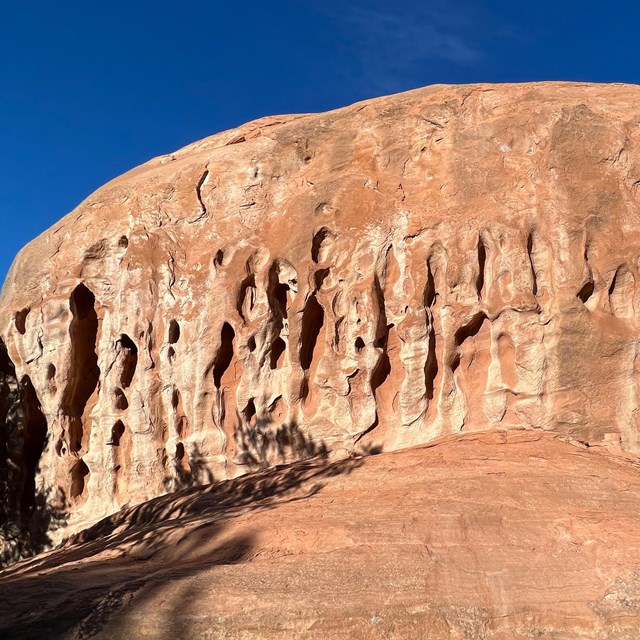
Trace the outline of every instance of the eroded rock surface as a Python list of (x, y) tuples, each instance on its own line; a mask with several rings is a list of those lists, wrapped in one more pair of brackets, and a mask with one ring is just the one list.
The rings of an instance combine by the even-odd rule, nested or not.
[(0, 636), (10, 638), (111, 639), (145, 638), (278, 639), (515, 640), (630, 640), (640, 637), (640, 476), (637, 458), (568, 444), (555, 434), (512, 430), (451, 436), (423, 447), (330, 463), (316, 459), (158, 498), (103, 520), (59, 549), (0, 572)]
[(436, 86), (374, 100), (324, 114), (266, 118), (217, 135), (150, 162), (107, 184), (20, 253), (3, 288), (0, 316), (0, 334), (7, 350), (3, 372), (22, 386), (23, 444), (33, 458), (18, 453), (29, 495), (44, 496), (55, 512), (70, 513), (71, 532), (121, 508), (188, 485), (234, 477), (247, 471), (327, 451), (336, 457), (373, 446), (388, 450), (420, 444), (450, 434), (516, 426), (557, 432), (589, 444), (605, 443), (637, 454), (640, 369), (640, 89), (632, 86), (552, 83), (525, 85)]

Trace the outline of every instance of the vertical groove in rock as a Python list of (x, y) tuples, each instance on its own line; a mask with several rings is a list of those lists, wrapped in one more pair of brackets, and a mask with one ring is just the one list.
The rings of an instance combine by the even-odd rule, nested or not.
[(221, 334), (220, 346), (217, 354), (215, 360), (213, 371), (214, 384), (217, 389), (221, 388), (223, 378), (228, 369), (231, 364), (234, 357), (234, 344), (235, 332), (229, 323), (225, 322), (222, 327)]
[(66, 387), (63, 394), (62, 407), (68, 418), (68, 442), (71, 454), (85, 449), (88, 441), (88, 431), (87, 404), (97, 388), (100, 376), (96, 349), (97, 343), (98, 319), (95, 307), (95, 296), (83, 283), (73, 290), (70, 301), (72, 319), (69, 331), (71, 342), (71, 360)]

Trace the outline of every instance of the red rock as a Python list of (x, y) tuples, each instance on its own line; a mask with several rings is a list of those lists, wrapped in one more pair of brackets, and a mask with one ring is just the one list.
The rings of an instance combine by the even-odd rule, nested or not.
[(357, 638), (509, 640), (514, 638), (568, 640), (588, 638), (627, 639), (640, 637), (640, 477), (637, 458), (566, 444), (555, 435), (531, 431), (491, 432), (449, 437), (431, 445), (330, 464), (317, 460), (165, 496), (113, 515), (60, 549), (0, 572), (0, 637), (57, 637), (64, 638), (297, 638), (310, 639)]
[[(387, 452), (463, 435), (462, 442), (368, 459), (351, 474), (329, 479), (321, 494), (235, 518), (225, 511), (224, 531), (252, 537), (245, 547), (209, 530), (211, 545), (171, 530), (181, 555), (152, 548), (154, 571), (205, 571), (211, 587), (192, 615), (213, 626), (217, 616), (235, 616), (228, 627), (272, 638), (283, 623), (282, 634), (315, 636), (422, 633), (425, 625), (462, 637), (534, 637), (633, 637), (637, 603), (637, 562), (635, 460), (640, 448), (638, 417), (640, 298), (640, 87), (543, 82), (523, 85), (436, 86), (369, 101), (328, 113), (261, 119), (148, 162), (104, 186), (18, 254), (0, 298), (0, 489), (6, 497), (0, 512), (1, 563), (34, 553), (117, 512), (129, 555), (147, 554), (133, 514), (151, 514), (147, 532), (153, 538), (180, 495), (147, 502), (167, 493), (306, 458), (345, 465), (373, 447)], [(90, 569), (82, 602), (99, 612), (122, 603), (94, 600), (94, 588), (116, 589), (132, 566), (129, 560), (105, 559), (103, 578)], [(439, 454), (469, 475), (469, 485), (454, 478), (432, 506), (430, 466)], [(470, 453), (513, 429), (526, 429), (521, 441), (484, 467)], [(7, 588), (50, 584), (35, 572), (42, 558), (4, 575)], [(52, 593), (82, 591), (81, 583), (58, 567), (50, 577)], [(139, 633), (162, 628), (159, 599), (149, 596)], [(85, 571), (79, 560), (94, 546), (73, 545), (48, 557)], [(38, 619), (52, 624), (73, 607), (52, 596)], [(26, 628), (27, 595), (8, 615)], [(244, 600), (264, 608), (264, 619), (241, 612)], [(255, 562), (242, 549), (256, 546), (271, 565)], [(432, 537), (443, 547), (441, 560), (428, 560)], [(385, 604), (373, 607), (365, 619), (357, 601)], [(414, 527), (427, 542), (407, 544)], [(592, 481), (579, 461), (596, 465)], [(255, 477), (219, 489), (252, 486)], [(583, 452), (558, 438), (591, 447)], [(273, 538), (255, 532), (254, 519)], [(246, 574), (228, 569), (240, 561)]]

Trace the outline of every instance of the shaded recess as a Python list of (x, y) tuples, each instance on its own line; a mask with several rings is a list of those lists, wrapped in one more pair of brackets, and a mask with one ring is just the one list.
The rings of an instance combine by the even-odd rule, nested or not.
[(70, 304), (72, 319), (69, 331), (71, 340), (71, 365), (67, 384), (62, 401), (63, 412), (69, 417), (69, 445), (72, 453), (79, 451), (86, 436), (83, 421), (83, 417), (89, 400), (96, 390), (99, 381), (100, 373), (96, 348), (97, 343), (98, 319), (95, 307), (95, 296), (84, 284), (80, 284), (73, 292), (70, 299)]
[(283, 361), (283, 356), (286, 350), (286, 344), (284, 340), (279, 336), (273, 343), (271, 348), (270, 355), (270, 368), (273, 370), (281, 368)]
[(486, 252), (486, 248), (481, 237), (478, 240), (477, 250), (478, 260), (478, 275), (476, 281), (476, 286), (478, 297), (480, 300), (482, 297), (485, 285)]
[(593, 294), (595, 289), (595, 284), (591, 279), (585, 283), (581, 288), (577, 294), (577, 296), (585, 305)]
[(122, 411), (128, 409), (129, 405), (127, 398), (122, 389), (116, 388), (114, 392), (115, 398), (115, 406), (117, 410)]
[(21, 468), (20, 461), (22, 453), (23, 420), (24, 414), (21, 404), (21, 396), (14, 364), (9, 356), (4, 342), (0, 339), (0, 526), (3, 526), (16, 517), (16, 513), (19, 509), (19, 502), (21, 478)]
[(181, 332), (179, 323), (174, 319), (169, 322), (168, 336), (168, 340), (169, 344), (174, 344), (178, 342), (180, 338)]
[(455, 333), (455, 343), (457, 348), (457, 352), (454, 357), (451, 366), (452, 371), (455, 371), (458, 367), (460, 363), (460, 357), (459, 347), (468, 339), (478, 334), (487, 317), (485, 313), (481, 312), (475, 315), (469, 322), (458, 329)]
[(249, 424), (254, 423), (256, 418), (256, 409), (254, 400), (250, 399), (247, 404), (244, 411), (244, 415), (245, 421)]
[(221, 381), (223, 376), (231, 364), (234, 354), (234, 348), (233, 343), (235, 336), (235, 332), (228, 322), (224, 322), (221, 332), (221, 343), (214, 363), (213, 372), (214, 384), (218, 390), (221, 386)]
[(14, 321), (16, 329), (21, 335), (25, 335), (26, 331), (26, 318), (30, 312), (30, 308), (25, 308), (15, 313)]
[(278, 283), (273, 290), (273, 297), (276, 304), (276, 308), (280, 315), (284, 318), (288, 318), (288, 294), (290, 287), (285, 283)]
[(20, 383), (20, 397), (23, 410), (23, 449), (22, 458), (24, 469), (24, 479), (21, 502), (21, 513), (30, 514), (36, 502), (36, 475), (39, 466), (39, 462), (45, 447), (47, 439), (48, 426), (35, 390), (29, 377), (24, 375)]
[(318, 302), (316, 296), (312, 295), (307, 302), (303, 311), (302, 326), (302, 331), (300, 341), (300, 363), (303, 370), (309, 370), (311, 366), (317, 341), (324, 322), (324, 311), (322, 307)]
[(634, 314), (634, 307), (633, 302), (635, 287), (635, 280), (633, 275), (624, 264), (616, 270), (608, 291), (611, 312), (615, 317), (622, 318), (631, 318)]
[(382, 353), (372, 373), (370, 383), (372, 391), (375, 397), (376, 392), (388, 378), (391, 372), (391, 364), (388, 352), (389, 332), (394, 328), (393, 324), (386, 326), (383, 334), (376, 339), (375, 344), (376, 347), (382, 349)]
[(250, 310), (253, 308), (255, 301), (256, 282), (254, 274), (251, 274), (245, 278), (241, 284), (237, 302), (237, 307), (238, 313), (242, 319), (246, 321), (244, 313), (245, 302), (248, 297), (248, 309)]
[(111, 433), (111, 440), (106, 444), (116, 447), (120, 445), (120, 441), (125, 431), (125, 425), (121, 420), (117, 420), (112, 428)]
[(316, 232), (313, 238), (312, 243), (312, 259), (315, 263), (319, 263), (321, 249), (323, 245), (327, 239), (333, 236), (332, 232), (326, 227), (322, 227), (321, 229)]
[(89, 474), (90, 474), (89, 469), (83, 460), (79, 459), (73, 467), (71, 471), (71, 488), (70, 495), (72, 499), (77, 500), (84, 498), (86, 498), (86, 487)]
[(124, 334), (119, 337), (118, 343), (120, 351), (120, 356), (123, 360), (122, 364), (121, 381), (121, 386), (125, 389), (131, 385), (136, 369), (138, 361), (138, 348), (129, 336)]
[(433, 399), (435, 382), (438, 372), (438, 366), (436, 348), (436, 337), (435, 320), (432, 308), (436, 300), (436, 295), (434, 276), (430, 264), (427, 264), (427, 280), (424, 299), (427, 312), (428, 326), (428, 352), (424, 370), (425, 374), (425, 379), (426, 395), (429, 400)]
[(18, 382), (14, 365), (9, 356), (5, 345), (0, 338), (0, 567), (41, 552), (51, 545), (50, 532), (62, 526), (67, 516), (60, 507), (64, 505), (64, 493), (51, 489), (44, 491), (37, 486), (36, 479), (42, 454), (47, 444), (48, 426), (34, 387), (29, 377), (25, 375)]

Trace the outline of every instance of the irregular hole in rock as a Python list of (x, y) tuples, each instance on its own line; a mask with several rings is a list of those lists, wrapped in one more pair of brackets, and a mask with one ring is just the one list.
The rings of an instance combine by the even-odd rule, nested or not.
[(52, 363), (48, 363), (45, 374), (48, 385), (48, 390), (50, 394), (57, 394), (56, 373), (57, 371), (55, 365)]
[(175, 356), (175, 350), (171, 345), (168, 349), (167, 354), (168, 359), (170, 363), (172, 362)]
[(577, 294), (577, 296), (585, 305), (593, 294), (595, 289), (595, 283), (591, 279), (585, 283), (581, 288)]
[(322, 307), (318, 302), (316, 296), (312, 295), (308, 300), (303, 311), (302, 326), (300, 341), (300, 363), (303, 370), (308, 370), (312, 363), (317, 341), (324, 322), (324, 311)]
[(481, 299), (485, 285), (486, 252), (486, 248), (481, 237), (479, 237), (477, 246), (478, 262), (478, 275), (476, 281), (476, 287), (478, 299)]
[(180, 338), (181, 332), (179, 323), (174, 319), (172, 319), (169, 324), (168, 335), (168, 340), (169, 344), (173, 344), (177, 343)]
[(245, 307), (248, 307), (248, 311), (252, 309), (255, 303), (255, 291), (256, 287), (254, 274), (250, 274), (245, 278), (241, 284), (237, 302), (237, 309), (240, 316), (243, 320), (246, 320), (245, 315)]
[(382, 349), (382, 354), (372, 373), (370, 383), (372, 392), (375, 396), (377, 390), (387, 379), (391, 372), (391, 364), (387, 349), (388, 345), (389, 333), (395, 325), (391, 324), (386, 327), (384, 334), (378, 337), (375, 342), (375, 346)]
[(484, 312), (479, 312), (466, 324), (460, 327), (455, 333), (455, 341), (457, 346), (459, 346), (467, 339), (477, 334), (479, 331), (483, 323), (488, 318)]
[(286, 348), (286, 344), (284, 340), (279, 336), (273, 343), (270, 352), (270, 368), (273, 370), (281, 368), (283, 361), (283, 356), (285, 352)]
[(314, 277), (316, 291), (317, 290), (321, 289), (325, 280), (330, 272), (330, 268), (323, 268), (325, 269), (320, 269), (315, 272)]
[(283, 318), (288, 318), (288, 306), (289, 308), (288, 298), (289, 286), (285, 283), (278, 283), (273, 290), (273, 297), (276, 302), (278, 310)]
[(216, 252), (213, 262), (215, 266), (222, 266), (223, 264), (224, 257), (224, 253), (222, 249), (221, 249)]
[(138, 357), (138, 348), (129, 336), (122, 334), (118, 340), (118, 344), (120, 351), (120, 356), (122, 359), (121, 386), (125, 389), (131, 385), (137, 367)]
[(361, 353), (365, 346), (365, 343), (362, 337), (358, 336), (355, 341), (355, 342), (354, 346), (357, 353)]
[(320, 258), (320, 253), (322, 246), (326, 239), (333, 235), (327, 227), (323, 227), (316, 232), (313, 238), (312, 243), (312, 249), (311, 253), (313, 262), (318, 263)]
[(70, 495), (72, 499), (78, 499), (84, 497), (87, 479), (90, 473), (89, 469), (83, 460), (79, 459), (73, 467), (71, 471), (71, 488)]
[(25, 335), (26, 331), (26, 318), (30, 312), (30, 308), (25, 308), (16, 312), (14, 317), (14, 321), (15, 327), (19, 334)]
[(41, 457), (47, 442), (48, 428), (47, 421), (42, 411), (40, 402), (29, 376), (24, 375), (20, 382), (20, 397), (24, 419), (22, 457), (24, 468), (24, 480), (22, 496), (20, 506), (22, 513), (31, 513), (36, 503), (36, 475)]
[(111, 432), (111, 440), (106, 444), (114, 446), (120, 446), (120, 440), (123, 435), (125, 431), (125, 425), (121, 420), (117, 420), (113, 426)]
[(171, 401), (172, 407), (175, 411), (177, 409), (180, 402), (180, 393), (178, 389), (174, 387), (172, 394), (172, 399)]
[(118, 247), (123, 248), (127, 248), (129, 244), (128, 238), (124, 235), (119, 238), (118, 245)]
[(250, 399), (247, 404), (245, 408), (244, 413), (245, 421), (250, 425), (255, 422), (256, 414), (256, 409), (255, 404), (253, 399)]
[(436, 334), (432, 323), (428, 333), (428, 353), (425, 365), (425, 371), (426, 393), (428, 399), (433, 399), (434, 395), (434, 387), (438, 372), (438, 366), (436, 348)]
[(425, 308), (427, 309), (428, 325), (428, 352), (424, 370), (425, 378), (426, 395), (429, 400), (433, 399), (435, 382), (438, 372), (438, 366), (436, 348), (436, 334), (433, 315), (431, 309), (436, 299), (436, 295), (435, 283), (432, 269), (430, 264), (427, 264), (427, 282), (425, 288)]
[(221, 344), (216, 357), (213, 370), (214, 383), (217, 389), (220, 389), (222, 378), (232, 361), (234, 354), (233, 342), (236, 334), (228, 322), (224, 322), (221, 332)]
[(250, 337), (247, 343), (247, 346), (250, 352), (254, 352), (256, 349), (256, 341), (254, 336), (250, 336)]
[(457, 349), (451, 363), (451, 370), (454, 371), (459, 367), (461, 355), (459, 347), (468, 339), (478, 334), (485, 320), (487, 320), (487, 316), (483, 312), (479, 312), (466, 324), (459, 328), (455, 333), (455, 342)]
[(69, 444), (72, 453), (80, 450), (85, 437), (83, 419), (87, 403), (97, 389), (100, 373), (96, 348), (97, 343), (98, 319), (95, 307), (95, 296), (84, 284), (80, 284), (74, 290), (70, 299), (72, 318), (69, 331), (71, 340), (71, 363), (67, 385), (65, 389), (62, 402), (63, 410), (70, 419), (69, 424)]
[(124, 392), (121, 388), (117, 388), (114, 390), (115, 400), (115, 408), (118, 410), (123, 411), (127, 409), (129, 405), (127, 398)]
[(433, 304), (435, 300), (436, 295), (435, 284), (433, 273), (430, 265), (427, 263), (427, 282), (425, 287), (424, 302), (426, 308), (430, 308)]
[(176, 445), (175, 464), (176, 472), (181, 483), (188, 482), (191, 471), (191, 467), (189, 461), (189, 457), (182, 442), (180, 442)]

